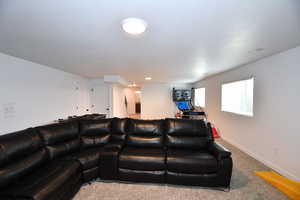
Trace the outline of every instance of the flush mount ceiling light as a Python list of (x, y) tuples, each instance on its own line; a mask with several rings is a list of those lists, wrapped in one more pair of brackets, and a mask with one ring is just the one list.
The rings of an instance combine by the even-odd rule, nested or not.
[(150, 77), (145, 77), (145, 80), (152, 80), (152, 78)]
[(122, 21), (122, 27), (125, 32), (134, 35), (138, 35), (144, 33), (147, 27), (147, 23), (143, 20), (138, 18), (127, 18)]

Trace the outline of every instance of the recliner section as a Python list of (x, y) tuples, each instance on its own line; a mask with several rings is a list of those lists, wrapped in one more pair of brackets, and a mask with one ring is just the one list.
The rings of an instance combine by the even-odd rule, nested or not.
[[(75, 147), (72, 145), (68, 146), (69, 142), (63, 143), (70, 138), (69, 136), (72, 131), (71, 129), (66, 129), (67, 133), (63, 132), (61, 127), (51, 126), (42, 127), (42, 135), (39, 134), (39, 128), (35, 129), (30, 128), (26, 130), (6, 135), (0, 137), (0, 153), (1, 157), (0, 174), (0, 198), (23, 199), (44, 200), (65, 199), (66, 191), (61, 188), (73, 188), (81, 185), (81, 180), (79, 164), (74, 161), (64, 162), (55, 160), (55, 157), (68, 152)], [(44, 141), (40, 136), (43, 136)]]
[(229, 187), (232, 170), (232, 164), (231, 153), (224, 148), (215, 143), (213, 139), (209, 123), (202, 121), (183, 119), (166, 119), (166, 131), (167, 161), (167, 169), (166, 182), (172, 184), (193, 185), (197, 186), (218, 187)]
[(166, 153), (164, 147), (163, 120), (135, 120), (131, 119), (129, 123), (128, 133), (126, 142), (126, 146), (121, 152), (119, 158), (119, 172), (120, 180), (124, 181), (145, 182), (156, 182), (161, 183), (165, 182), (165, 163)]
[(8, 185), (14, 182), (23, 176), (34, 171), (40, 166), (44, 164), (48, 160), (48, 156), (40, 138), (35, 129), (28, 129), (10, 134), (4, 135), (0, 137), (0, 188)]
[(213, 187), (229, 187), (232, 170), (232, 164), (231, 153), (219, 144), (215, 143), (211, 133), (210, 124), (200, 120), (171, 119), (161, 120), (138, 120), (126, 118), (122, 119), (117, 118), (101, 119), (84, 118), (79, 120), (72, 120), (38, 127), (0, 136), (0, 199), (15, 200), (27, 199), (40, 200), (64, 200), (71, 199), (83, 184), (99, 177), (104, 180), (116, 180), (136, 182), (168, 183), (173, 184)]
[(72, 184), (81, 185), (80, 176), (79, 172), (80, 168), (79, 163), (70, 161), (55, 161), (43, 166), (39, 168), (35, 171), (21, 178), (15, 183), (11, 186), (6, 188), (3, 193), (7, 194), (7, 196), (11, 196), (15, 198), (22, 198), (38, 200), (41, 200), (48, 199), (46, 200), (64, 199), (64, 195), (67, 191), (61, 188), (71, 188)]

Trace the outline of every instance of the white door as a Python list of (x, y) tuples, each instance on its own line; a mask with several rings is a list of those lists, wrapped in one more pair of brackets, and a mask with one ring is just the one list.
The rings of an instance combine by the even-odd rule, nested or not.
[(77, 116), (83, 115), (89, 113), (89, 99), (87, 89), (87, 88), (82, 86), (84, 85), (79, 82), (76, 82), (75, 84), (74, 101), (74, 115), (79, 115)]
[(110, 97), (110, 89), (109, 85), (105, 84), (100, 84), (102, 85), (96, 85), (92, 87), (91, 87), (90, 91), (91, 105), (91, 112), (93, 113), (106, 114), (108, 118), (109, 117), (111, 116)]

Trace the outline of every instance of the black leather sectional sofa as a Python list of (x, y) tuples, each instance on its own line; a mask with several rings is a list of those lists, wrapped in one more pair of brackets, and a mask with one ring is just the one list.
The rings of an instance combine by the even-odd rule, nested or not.
[(111, 118), (113, 119), (88, 119), (74, 120), (32, 128), (17, 132), (0, 136), (0, 200), (63, 200), (72, 199), (83, 183), (99, 178), (105, 180), (115, 180), (137, 182), (165, 183), (187, 185), (228, 188), (230, 184), (232, 165), (231, 153), (215, 142), (212, 136), (210, 124), (200, 120), (175, 119), (155, 120), (142, 120)]

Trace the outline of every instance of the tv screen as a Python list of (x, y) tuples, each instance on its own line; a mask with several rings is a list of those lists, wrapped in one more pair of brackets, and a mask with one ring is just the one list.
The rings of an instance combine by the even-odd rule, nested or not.
[(173, 89), (173, 101), (190, 101), (192, 98), (192, 91), (190, 90), (177, 90)]
[(190, 109), (190, 107), (189, 102), (185, 101), (178, 101), (180, 102), (176, 102), (177, 107), (181, 110), (186, 110)]

